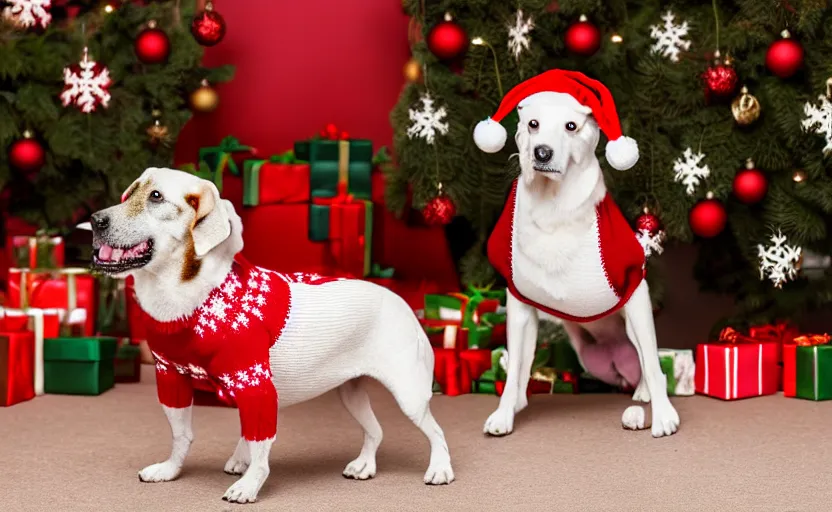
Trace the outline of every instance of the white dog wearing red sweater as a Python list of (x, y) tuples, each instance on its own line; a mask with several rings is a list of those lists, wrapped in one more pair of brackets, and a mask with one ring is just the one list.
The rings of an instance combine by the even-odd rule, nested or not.
[[(124, 193), (121, 204), (95, 213), (90, 221), (94, 236), (94, 267), (116, 277), (134, 276), (137, 300), (148, 317), (148, 343), (155, 356), (159, 400), (172, 428), (173, 446), (169, 459), (140, 470), (139, 479), (147, 483), (173, 480), (179, 475), (194, 436), (191, 427), (193, 388), (210, 389), (239, 409), (242, 435), (224, 471), (243, 476), (227, 490), (222, 499), (238, 503), (254, 502), (269, 473), (269, 453), (276, 434), (277, 409), (308, 400), (338, 387), (343, 404), (364, 430), (364, 443), (358, 457), (344, 468), (343, 476), (365, 480), (376, 474), (376, 453), (383, 436), (365, 389), (366, 376), (375, 378), (391, 391), (404, 413), (420, 428), (430, 441), (431, 455), (424, 482), (428, 484), (448, 484), (455, 479), (444, 434), (430, 412), (434, 360), (431, 346), (411, 308), (395, 293), (366, 281), (328, 278), (306, 274), (281, 274), (250, 265), (239, 254), (243, 247), (242, 224), (231, 203), (221, 199), (213, 183), (180, 171), (150, 167)], [(292, 250), (277, 245), (274, 250)]]
[[(658, 437), (675, 433), (681, 420), (667, 396), (666, 381), (659, 364), (650, 296), (644, 276), (645, 250), (606, 189), (601, 169), (595, 154), (601, 129), (610, 141), (605, 149), (608, 162), (616, 169), (625, 170), (635, 165), (639, 153), (635, 141), (622, 135), (611, 93), (600, 83), (574, 71), (551, 70), (523, 82), (507, 93), (494, 117), (479, 123), (474, 132), (475, 143), (485, 152), (497, 152), (504, 146), (507, 133), (499, 122), (516, 107), (520, 116), (516, 136), (521, 175), (514, 183), (504, 211), (488, 242), (489, 260), (508, 282), (507, 319), (508, 355), (507, 382), (497, 410), (486, 420), (484, 431), (495, 436), (512, 433), (515, 414), (527, 406), (526, 391), (535, 350), (539, 317), (560, 319), (585, 369), (610, 384), (637, 386), (634, 399), (652, 403), (652, 435)], [(626, 428), (645, 428), (644, 410), (630, 407), (621, 419)]]

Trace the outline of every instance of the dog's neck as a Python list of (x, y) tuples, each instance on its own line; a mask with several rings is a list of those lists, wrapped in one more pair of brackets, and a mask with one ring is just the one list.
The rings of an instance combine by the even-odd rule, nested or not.
[(532, 222), (545, 231), (550, 232), (564, 224), (574, 224), (577, 219), (595, 219), (591, 213), (599, 202), (603, 200), (607, 192), (600, 167), (595, 158), (585, 169), (572, 169), (565, 174), (562, 181), (557, 182), (536, 174), (531, 180), (521, 179), (519, 185), (525, 188), (524, 195), (531, 199), (528, 211)]

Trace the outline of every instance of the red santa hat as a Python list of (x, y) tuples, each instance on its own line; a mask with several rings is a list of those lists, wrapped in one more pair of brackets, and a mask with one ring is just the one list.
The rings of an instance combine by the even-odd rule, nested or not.
[[(591, 109), (593, 117), (608, 140), (606, 147), (606, 159), (613, 168), (624, 171), (635, 165), (639, 158), (638, 145), (634, 139), (622, 135), (620, 124), (612, 96), (608, 89), (598, 81), (589, 78), (579, 72), (555, 69), (540, 74), (517, 85), (506, 94), (494, 116), (478, 123), (473, 134), (476, 145), (484, 152), (493, 153), (503, 149), (507, 136), (506, 130), (500, 123), (512, 110), (525, 100), (538, 93), (551, 92), (569, 94), (581, 104)], [(548, 95), (540, 95), (541, 100)]]

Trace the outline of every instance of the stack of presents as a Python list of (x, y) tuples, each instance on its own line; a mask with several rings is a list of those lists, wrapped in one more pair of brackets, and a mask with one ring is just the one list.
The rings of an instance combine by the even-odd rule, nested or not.
[[(0, 405), (9, 406), (45, 394), (68, 394), (97, 395), (113, 387), (116, 382), (138, 382), (140, 378), (140, 351), (137, 340), (130, 340), (127, 328), (127, 291), (125, 283), (92, 276), (86, 268), (64, 266), (64, 238), (40, 233), (34, 236), (10, 236), (6, 242), (7, 257), (12, 263), (3, 300), (0, 304)], [(123, 327), (120, 331), (116, 324), (119, 318)]]

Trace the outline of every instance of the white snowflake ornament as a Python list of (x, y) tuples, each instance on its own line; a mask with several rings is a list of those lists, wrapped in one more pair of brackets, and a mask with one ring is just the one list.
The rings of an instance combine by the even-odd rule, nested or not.
[(444, 106), (437, 109), (434, 108), (434, 99), (427, 93), (420, 98), (422, 105), (422, 109), (418, 110), (414, 108), (409, 109), (408, 113), (412, 124), (407, 130), (407, 134), (410, 139), (416, 137), (424, 139), (427, 144), (434, 145), (435, 137), (437, 132), (443, 135), (447, 135), (449, 128), (449, 124), (442, 121), (447, 117), (447, 112)]
[(702, 152), (694, 154), (691, 148), (687, 147), (680, 158), (674, 161), (673, 165), (673, 169), (675, 173), (674, 181), (681, 182), (686, 188), (686, 192), (689, 196), (693, 194), (700, 181), (706, 178), (710, 175), (710, 168), (705, 164), (701, 164), (705, 156)]
[(636, 232), (636, 238), (641, 245), (645, 254), (645, 258), (649, 258), (654, 253), (661, 255), (663, 251), (663, 247), (662, 245), (666, 238), (666, 234), (664, 230), (660, 230), (653, 232), (646, 229), (641, 229)]
[(64, 79), (65, 87), (60, 97), (65, 107), (72, 103), (85, 113), (90, 113), (94, 111), (99, 103), (106, 108), (111, 98), (108, 89), (112, 82), (109, 76), (109, 70), (89, 58), (88, 49), (84, 48), (83, 57), (79, 64), (64, 68)]
[(691, 42), (683, 38), (688, 35), (688, 24), (686, 20), (680, 25), (674, 24), (675, 16), (669, 9), (661, 18), (664, 22), (663, 25), (654, 25), (650, 27), (650, 35), (655, 41), (651, 48), (653, 53), (659, 53), (673, 62), (678, 62), (681, 51), (689, 49)]
[(534, 23), (532, 17), (524, 19), (522, 10), (516, 11), (516, 19), (513, 25), (509, 24), (508, 43), (509, 52), (513, 54), (518, 62), (521, 52), (530, 48), (530, 39), (529, 34), (534, 27)]
[(798, 270), (797, 266), (800, 260), (802, 249), (786, 244), (786, 238), (779, 229), (777, 233), (772, 235), (770, 239), (773, 244), (767, 247), (761, 244), (758, 245), (758, 253), (760, 261), (760, 272), (761, 280), (766, 278), (770, 279), (775, 287), (780, 288), (787, 281), (796, 277)]
[(9, 20), (18, 27), (27, 28), (39, 24), (42, 28), (46, 28), (50, 23), (52, 18), (49, 10), (51, 6), (51, 0), (5, 0), (5, 3), (9, 5), (3, 9), (3, 17)]
[[(820, 103), (819, 107), (810, 102), (804, 103), (804, 113), (806, 117), (801, 123), (804, 132), (814, 133), (825, 137), (826, 145), (823, 149), (824, 154), (832, 153), (832, 101), (829, 100), (832, 95), (819, 95)], [(827, 88), (832, 88), (828, 82)]]

